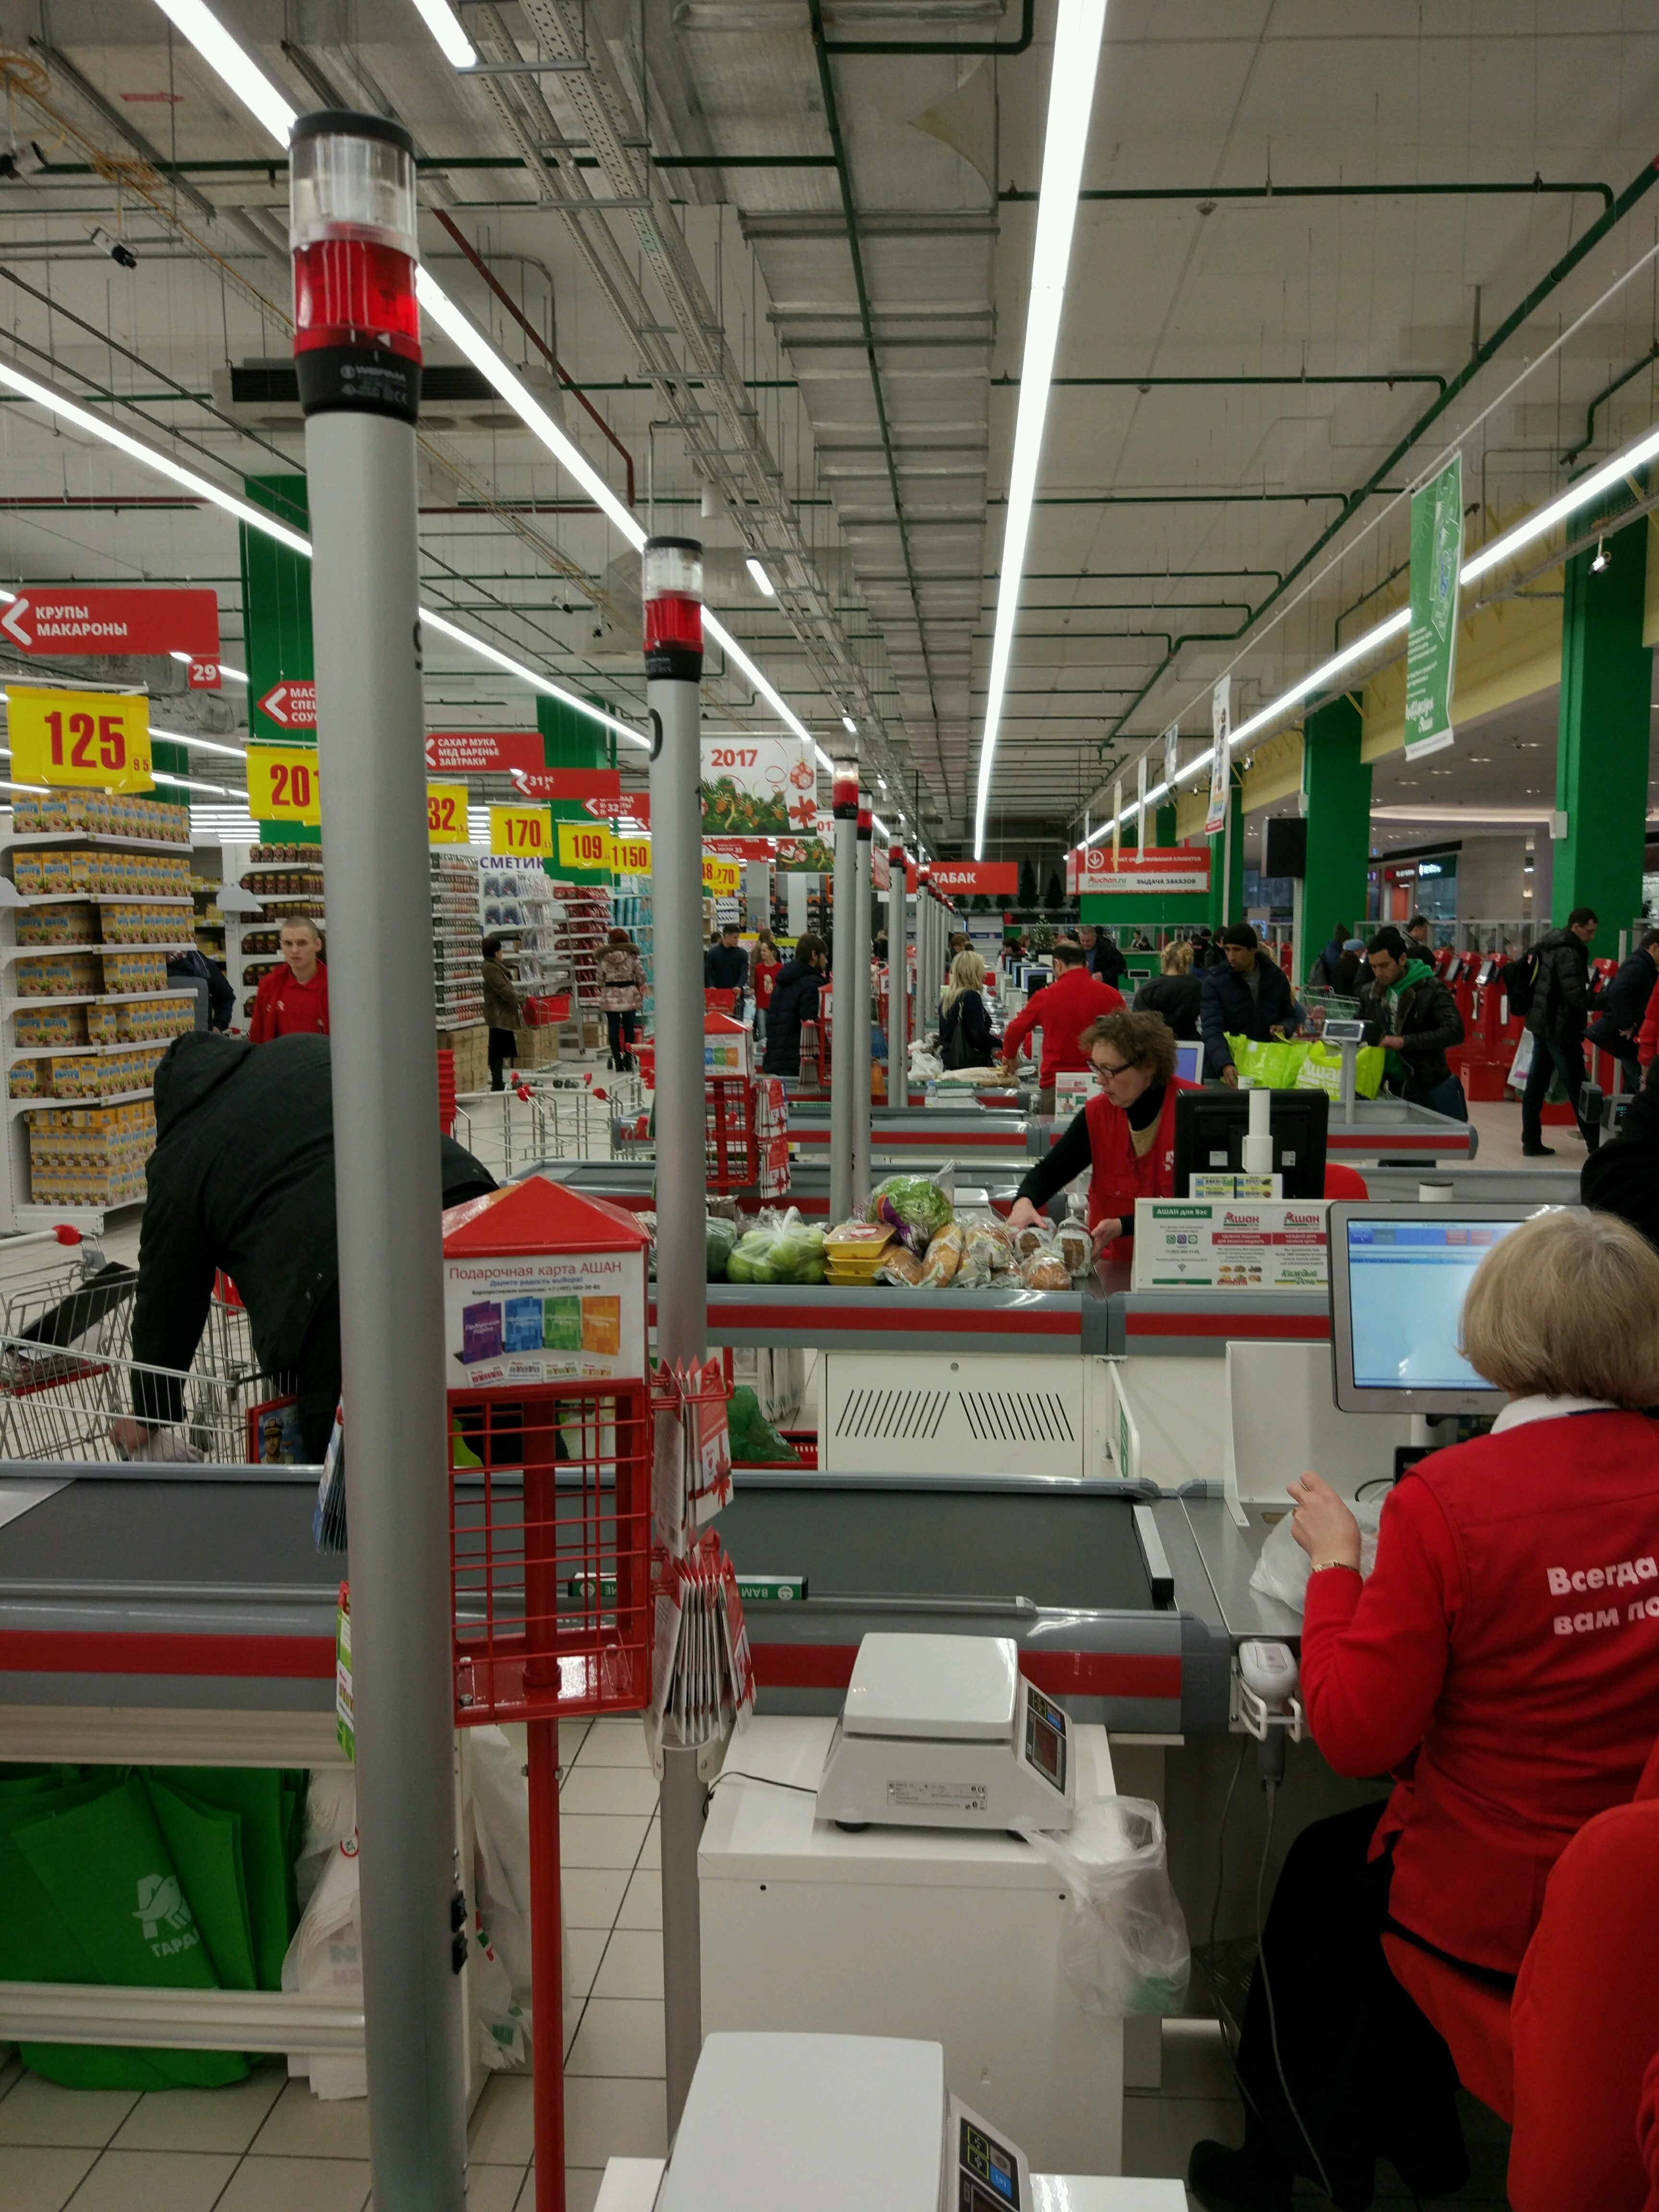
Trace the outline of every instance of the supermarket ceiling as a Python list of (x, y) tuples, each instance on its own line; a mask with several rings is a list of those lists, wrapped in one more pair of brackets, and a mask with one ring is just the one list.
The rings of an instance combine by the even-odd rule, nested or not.
[[(1626, 189), (1653, 174), (1659, 13), (1632, 0), (1110, 0), (988, 818), (990, 854), (1065, 834), (1171, 719), (1207, 743), (1207, 687), (1231, 668), (1241, 715), (1293, 681), (1400, 590), (1408, 482), (1462, 432), (1470, 545), (1651, 422), (1659, 331), (1659, 194)], [(294, 106), (367, 106), (406, 123), (422, 157), (422, 258), (647, 527), (706, 540), (710, 603), (825, 750), (855, 720), (886, 811), (948, 852), (970, 837), (1049, 88), (1055, 0), (458, 0), (454, 11), (486, 72), (460, 76), (411, 0), (211, 0), (215, 15)], [(222, 484), (302, 465), (303, 432), (277, 374), (289, 349), (285, 170), (278, 146), (153, 0), (0, 0), (12, 137), (40, 143), (46, 168), (0, 183), (0, 356)], [(422, 592), (466, 629), (633, 720), (641, 708), (635, 555), (576, 483), (489, 389), (454, 376), (427, 410), (421, 458)], [(15, 398), (1, 404), (0, 574), (26, 580), (212, 581), (234, 640), (241, 596), (234, 525), (96, 439)], [(434, 726), (527, 726), (531, 693), (460, 647), (429, 656), (428, 715)], [(711, 726), (777, 730), (775, 712), (734, 665), (710, 678)], [(428, 363), (455, 368), (456, 349), (428, 331)], [(112, 262), (97, 229), (124, 240), (137, 266)]]

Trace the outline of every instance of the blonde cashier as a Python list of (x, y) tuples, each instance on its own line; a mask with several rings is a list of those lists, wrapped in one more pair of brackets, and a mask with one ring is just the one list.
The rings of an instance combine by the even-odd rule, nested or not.
[(1086, 1170), (1091, 1172), (1087, 1218), (1097, 1253), (1120, 1237), (1133, 1237), (1135, 1199), (1173, 1196), (1176, 1099), (1181, 1092), (1201, 1087), (1176, 1077), (1176, 1041), (1169, 1025), (1157, 1014), (1124, 1011), (1109, 1014), (1091, 1024), (1079, 1041), (1095, 1075), (1097, 1090), (1059, 1140), (1023, 1180), (1008, 1218), (1012, 1227), (1041, 1222), (1049, 1200)]

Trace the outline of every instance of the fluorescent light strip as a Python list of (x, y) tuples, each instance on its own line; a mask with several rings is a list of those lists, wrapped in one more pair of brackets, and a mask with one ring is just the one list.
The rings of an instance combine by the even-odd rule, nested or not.
[(151, 725), (150, 735), (154, 738), (200, 750), (204, 750), (241, 761), (246, 760), (245, 748), (228, 745), (191, 734), (171, 731)]
[(775, 597), (775, 588), (766, 569), (755, 556), (746, 556), (745, 567), (753, 582), (763, 595), (769, 599)]
[(512, 658), (492, 645), (465, 631), (448, 620), (427, 608), (420, 609), (421, 623), (475, 652), (534, 689), (566, 703), (636, 746), (649, 750), (650, 741), (635, 728)]
[(443, 0), (414, 0), (414, 4), (446, 58), (457, 69), (471, 69), (477, 64), (477, 53), (459, 21)]
[(157, 0), (155, 3), (250, 110), (286, 153), (297, 112), (250, 57), (200, 0)]
[(993, 769), (1010, 665), (1075, 220), (1106, 9), (1106, 0), (1059, 0), (1019, 394), (1000, 568), (999, 590), (979, 761), (975, 820), (975, 859), (983, 859)]
[[(1460, 588), (1477, 580), (1659, 454), (1658, 427), (1546, 506), (1525, 518), (1468, 559), (1459, 572)], [(1343, 670), (1410, 627), (1411, 610), (1407, 604), (1372, 628), (1240, 726), (1231, 734), (1229, 749), (1233, 750), (1285, 717), (1288, 711)], [(1175, 781), (1183, 784), (1210, 767), (1212, 746), (1180, 769)], [(1088, 846), (1109, 835), (1115, 823), (1130, 820), (1136, 810), (1127, 807), (1121, 815), (1103, 823), (1082, 842)], [(1615, 517), (1610, 527), (1620, 527)]]
[(228, 677), (234, 680), (246, 685), (249, 681), (246, 672), (222, 661), (218, 665), (222, 677)]

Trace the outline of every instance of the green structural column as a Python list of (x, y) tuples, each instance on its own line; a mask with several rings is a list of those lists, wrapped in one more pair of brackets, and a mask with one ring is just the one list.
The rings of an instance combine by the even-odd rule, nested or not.
[(1302, 907), (1302, 941), (1296, 948), (1301, 981), (1330, 939), (1334, 923), (1341, 920), (1363, 933), (1366, 909), (1372, 770), (1361, 758), (1363, 718), (1356, 698), (1346, 693), (1309, 712), (1304, 725), (1303, 790), (1307, 826), (1307, 856)]
[[(1231, 871), (1225, 871), (1224, 860), (1228, 842), (1224, 830), (1210, 837), (1211, 875), (1208, 920), (1212, 930), (1243, 917), (1243, 852), (1245, 831), (1242, 767), (1235, 763), (1231, 772)], [(1224, 872), (1229, 872), (1231, 879), (1224, 884)]]
[[(243, 524), (240, 529), (245, 658), (248, 676), (249, 735), (254, 743), (315, 744), (315, 728), (291, 728), (265, 714), (258, 702), (284, 681), (314, 679), (309, 560)], [(243, 487), (247, 500), (301, 532), (309, 528), (307, 483), (303, 475), (247, 477)], [(261, 835), (273, 842), (320, 843), (320, 830), (289, 823), (260, 823)]]
[[(544, 764), (550, 768), (605, 769), (615, 765), (615, 738), (604, 726), (560, 700), (541, 694), (537, 700), (537, 724), (543, 738)], [(609, 885), (612, 883), (611, 871), (567, 867), (558, 861), (556, 853), (548, 864), (561, 881)], [(580, 801), (554, 801), (550, 807), (553, 819), (592, 823), (594, 817)]]
[(1160, 848), (1171, 848), (1177, 843), (1177, 810), (1174, 802), (1156, 808), (1152, 840), (1154, 846)]
[(1616, 952), (1617, 933), (1641, 914), (1651, 707), (1652, 650), (1642, 645), (1649, 525), (1644, 515), (1604, 541), (1608, 560), (1599, 573), (1593, 570), (1594, 548), (1573, 557), (1565, 567), (1556, 805), (1566, 817), (1566, 836), (1553, 846), (1552, 920), (1559, 927), (1577, 906), (1593, 906), (1601, 919), (1599, 951)]

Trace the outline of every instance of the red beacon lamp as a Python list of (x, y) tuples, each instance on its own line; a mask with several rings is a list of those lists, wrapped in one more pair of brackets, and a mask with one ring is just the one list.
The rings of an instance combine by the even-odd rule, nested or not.
[(422, 357), (416, 285), (417, 238), (414, 141), (398, 124), (374, 116), (327, 109), (301, 117), (291, 139), (290, 239), (294, 264), (296, 368), (301, 404), (307, 415), (341, 409), (390, 415), (414, 423), (418, 415)]
[(702, 547), (697, 540), (666, 537), (648, 538), (642, 550), (642, 587), (646, 671), (647, 678), (701, 682), (703, 657), (702, 613), (703, 586)]

